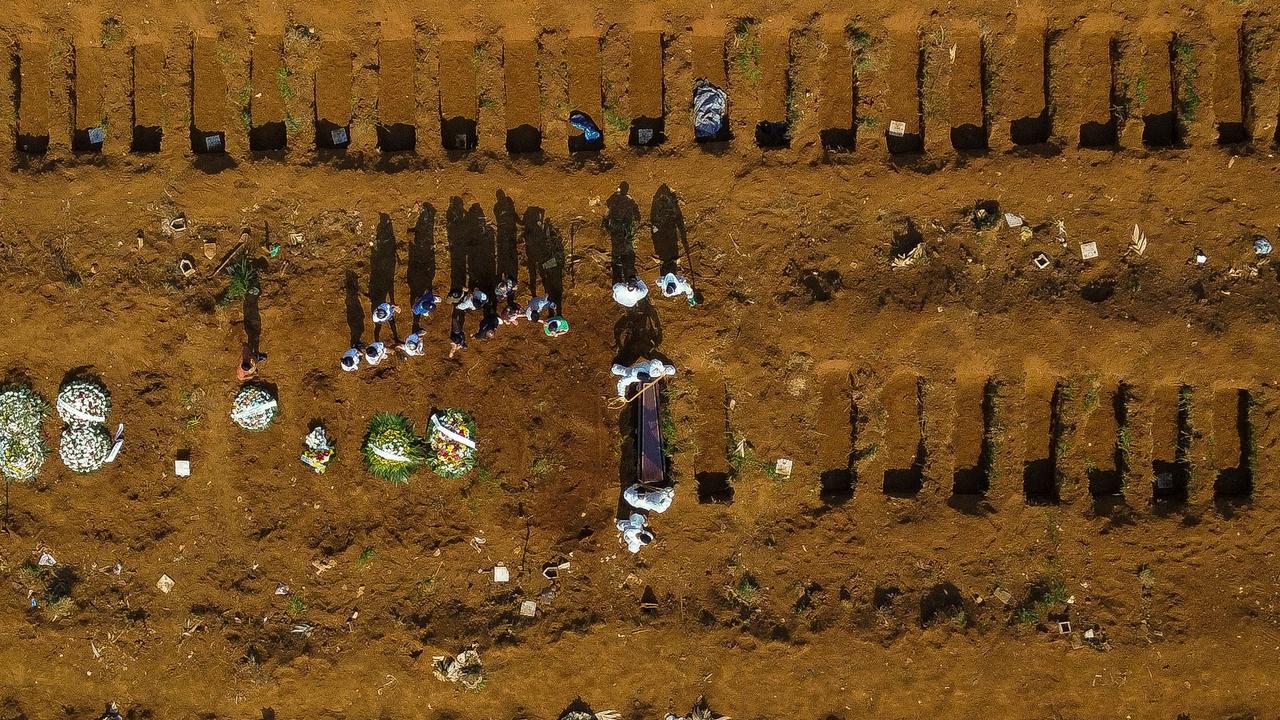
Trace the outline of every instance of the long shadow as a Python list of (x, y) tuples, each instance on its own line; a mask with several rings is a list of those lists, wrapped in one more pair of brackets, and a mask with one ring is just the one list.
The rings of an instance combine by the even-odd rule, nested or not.
[(565, 256), (563, 240), (559, 231), (546, 215), (544, 209), (537, 207), (530, 207), (524, 212), (523, 220), (531, 293), (535, 295), (540, 280), (542, 291), (555, 303), (561, 314), (565, 314), (563, 280)]
[(669, 363), (667, 357), (658, 351), (662, 340), (662, 327), (660, 319), (653, 305), (646, 298), (616, 322), (614, 328), (614, 338), (617, 351), (614, 362), (629, 366), (640, 359), (658, 359)]
[(497, 273), (514, 279), (518, 277), (519, 269), (519, 261), (518, 238), (519, 218), (512, 199), (499, 189), (494, 207), (496, 232)]
[[(413, 230), (413, 238), (410, 244), (407, 265), (407, 279), (410, 291), (409, 301), (414, 302), (434, 286), (436, 263), (434, 243), (434, 224), (436, 211), (432, 205), (424, 203), (421, 209)], [(419, 320), (416, 316), (413, 321), (413, 332), (419, 331)]]
[(466, 226), (467, 214), (461, 197), (455, 196), (450, 198), (450, 202), (446, 214), (446, 233), (450, 256), (450, 292), (457, 292), (466, 287), (468, 278), (467, 266), (468, 252)]
[(467, 213), (465, 227), (468, 238), (468, 268), (471, 287), (483, 290), (492, 298), (496, 284), (495, 236), (494, 229), (487, 221), (480, 203), (474, 203)]
[(251, 353), (256, 354), (260, 352), (262, 325), (259, 304), (259, 289), (256, 282), (254, 286), (243, 298), (243, 314), (246, 342)]
[[(396, 242), (390, 216), (385, 213), (380, 213), (378, 226), (373, 245), (370, 252), (370, 270), (369, 295), (372, 307), (376, 307), (384, 302), (395, 303), (394, 282), (397, 261), (396, 252)], [(393, 338), (398, 337), (393, 319), (389, 324), (392, 328)], [(378, 339), (380, 327), (374, 326), (374, 341)]]
[(635, 240), (638, 230), (640, 215), (638, 204), (629, 196), (629, 185), (623, 181), (607, 201), (607, 213), (603, 222), (605, 231), (609, 234), (611, 241), (612, 283), (622, 282), (635, 275)]
[(361, 296), (357, 272), (348, 269), (344, 278), (346, 315), (350, 333), (350, 345), (354, 347), (361, 345), (364, 329), (365, 309), (360, 299)]
[(653, 237), (654, 251), (661, 263), (659, 275), (675, 272), (682, 252), (691, 265), (692, 259), (689, 251), (687, 233), (678, 197), (667, 185), (663, 184), (656, 191), (651, 204), (650, 221), (653, 228)]

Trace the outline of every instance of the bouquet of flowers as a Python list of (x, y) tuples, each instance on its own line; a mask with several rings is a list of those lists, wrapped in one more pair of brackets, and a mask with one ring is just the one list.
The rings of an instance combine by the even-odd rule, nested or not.
[(417, 437), (410, 421), (403, 415), (388, 413), (379, 413), (371, 419), (362, 448), (366, 467), (371, 474), (397, 484), (404, 483), (423, 464), (424, 454), (421, 438)]
[(59, 454), (67, 468), (78, 474), (87, 474), (102, 468), (112, 448), (113, 440), (105, 426), (99, 423), (69, 425), (64, 428), (61, 438)]
[(451, 479), (460, 477), (471, 471), (476, 463), (476, 424), (471, 415), (465, 411), (453, 407), (434, 413), (429, 419), (428, 440), (430, 452), (426, 462), (432, 471), (444, 478)]
[(50, 450), (47, 446), (41, 433), (37, 430), (25, 433), (10, 433), (0, 434), (0, 475), (11, 481), (27, 481), (35, 478)]
[(255, 384), (247, 384), (241, 388), (236, 397), (230, 415), (234, 423), (243, 429), (250, 431), (262, 431), (271, 425), (278, 412), (278, 404), (270, 390), (263, 386)]
[(316, 426), (304, 439), (305, 448), (301, 455), (301, 461), (310, 467), (318, 474), (323, 474), (334, 457), (335, 451), (333, 447), (333, 441), (323, 426)]
[(27, 385), (11, 385), (0, 389), (0, 436), (37, 433), (45, 415), (49, 412), (49, 405)]
[(57, 412), (64, 422), (70, 425), (89, 423), (104, 423), (111, 410), (110, 393), (99, 379), (80, 378), (65, 382), (59, 392), (56, 403)]

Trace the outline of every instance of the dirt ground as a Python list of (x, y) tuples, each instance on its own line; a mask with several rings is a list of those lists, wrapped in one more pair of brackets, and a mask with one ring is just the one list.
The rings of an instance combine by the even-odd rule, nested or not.
[[(1270, 718), (1280, 706), (1278, 528), (1280, 265), (1253, 252), (1256, 234), (1280, 243), (1275, 130), (1280, 105), (1274, 3), (945, 4), (732, 1), (694, 9), (682, 3), (109, 3), (55, 5), (16, 0), (0, 22), (8, 71), (0, 73), (0, 148), (0, 305), (6, 330), (0, 370), (53, 398), (65, 373), (85, 366), (108, 384), (127, 442), (119, 461), (90, 476), (73, 475), (52, 455), (36, 482), (8, 486), (0, 556), (0, 719), (95, 718), (111, 700), (130, 718), (557, 718), (575, 699), (637, 719), (684, 713), (699, 696), (732, 718)], [(446, 315), (426, 320), (427, 355), (344, 374), (337, 361), (354, 337), (371, 341), (370, 302), (494, 277), (518, 269), (522, 303), (532, 287), (559, 296), (573, 330), (557, 339), (520, 324), (449, 359)], [(632, 557), (612, 525), (634, 467), (629, 413), (609, 407), (612, 362), (667, 357), (679, 370), (665, 390), (675, 505), (650, 520), (658, 541)], [(479, 423), (480, 468), (458, 481), (420, 473), (402, 487), (374, 479), (361, 466), (358, 446), (374, 412), (404, 412), (421, 429), (432, 407), (466, 407)], [(265, 433), (243, 433), (228, 420), (245, 332), (260, 337), (263, 379), (277, 387), (282, 415)], [(651, 286), (661, 266), (678, 265), (704, 297), (697, 307), (657, 294), (631, 312), (611, 302), (611, 276), (630, 261)], [(729, 94), (730, 141), (695, 144), (687, 107), (694, 76), (719, 74)], [(245, 228), (259, 266), (260, 295), (227, 303), (228, 275), (214, 271)], [(488, 680), (471, 691), (433, 678), (431, 659), (477, 646)], [(337, 439), (338, 459), (319, 476), (296, 460), (309, 424), (321, 419)], [(572, 102), (603, 117), (604, 150), (586, 153), (563, 119)], [(759, 148), (757, 121), (789, 122), (789, 147)], [(626, 144), (659, 108), (665, 142), (649, 149)], [(975, 208), (1025, 217), (1031, 235), (978, 216)], [(350, 147), (317, 150), (315, 138), (349, 126)], [(193, 154), (193, 146), (221, 132), (226, 154)], [(1156, 502), (1152, 476), (1168, 471), (1173, 496)], [(192, 476), (173, 477), (174, 455), (190, 451)], [(891, 260), (922, 243), (924, 257), (900, 269)], [(43, 550), (58, 558), (53, 570), (31, 566)], [(1147, 237), (1144, 252), (1129, 249), (1136, 223)], [(509, 584), (491, 582), (493, 565), (511, 568)], [(189, 228), (161, 232), (181, 212)], [(553, 582), (542, 567), (569, 561)]]

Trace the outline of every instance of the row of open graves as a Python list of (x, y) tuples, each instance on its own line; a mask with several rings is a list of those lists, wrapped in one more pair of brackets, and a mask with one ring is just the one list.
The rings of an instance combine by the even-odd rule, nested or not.
[[(1002, 29), (965, 22), (861, 28), (850, 25), (798, 28), (756, 22), (671, 34), (659, 29), (636, 30), (607, 40), (627, 43), (625, 100), (602, 82), (603, 37), (576, 34), (553, 53), (535, 37), (453, 37), (428, 44), (414, 36), (381, 36), (375, 50), (325, 35), (306, 47), (306, 62), (287, 49), (283, 34), (258, 34), (251, 40), (246, 69), (229, 66), (226, 39), (203, 34), (169, 45), (153, 42), (127, 46), (75, 45), (65, 73), (55, 71), (49, 42), (19, 40), (11, 58), (18, 151), (45, 154), (58, 125), (69, 129), (72, 151), (95, 152), (118, 140), (117, 152), (154, 152), (175, 139), (197, 153), (280, 152), (292, 145), (329, 149), (348, 148), (358, 101), (353, 77), (365, 66), (376, 70), (376, 147), (383, 152), (425, 152), (431, 145), (462, 155), (479, 147), (481, 118), (505, 125), (505, 149), (512, 153), (541, 153), (548, 124), (566, 122), (547, 100), (551, 83), (568, 84), (554, 90), (603, 129), (603, 138), (588, 143), (580, 132), (567, 130), (567, 153), (691, 140), (689, 109), (693, 79), (701, 77), (728, 91), (730, 120), (712, 142), (779, 147), (818, 139), (825, 150), (900, 153), (978, 151), (1023, 145), (1146, 146), (1274, 141), (1277, 109), (1270, 56), (1254, 42), (1263, 31), (1234, 22), (1215, 26), (1210, 34), (1135, 30), (1086, 22), (1062, 30), (1018, 18)], [(500, 57), (501, 71), (479, 88), (476, 54), (481, 46)], [(104, 118), (108, 104), (131, 108), (132, 136), (127, 137), (121, 120)], [(795, 69), (802, 62), (817, 63), (817, 87), (801, 87)], [(799, 123), (796, 108), (812, 94), (817, 115)], [(129, 72), (103, 72), (107, 63), (128, 63)], [(248, 78), (246, 88), (231, 87), (233, 77)], [(604, 123), (606, 108), (625, 117)], [(315, 68), (300, 78), (291, 67)], [(672, 62), (688, 53), (693, 63)], [(562, 62), (567, 72), (550, 72)]]
[[(1049, 377), (1027, 379), (1021, 387), (986, 377), (958, 378), (950, 394), (933, 392), (924, 378), (905, 373), (892, 378), (874, 400), (852, 389), (845, 374), (823, 381), (815, 425), (819, 432), (815, 473), (823, 501), (840, 505), (869, 485), (889, 496), (909, 498), (939, 490), (964, 508), (1019, 495), (1029, 504), (1054, 504), (1088, 497), (1099, 507), (1141, 504), (1162, 508), (1211, 501), (1233, 504), (1251, 500), (1258, 470), (1259, 423), (1263, 418), (1255, 394), (1241, 387), (1197, 388), (1187, 385), (1139, 387), (1118, 380), (1085, 382)], [(694, 471), (701, 502), (731, 502), (742, 463), (735, 460), (734, 406), (721, 380), (701, 378), (698, 394), (717, 403), (724, 398), (723, 423), (712, 423), (702, 430)], [(937, 442), (937, 434), (949, 432), (951, 464), (929, 456), (947, 442)]]

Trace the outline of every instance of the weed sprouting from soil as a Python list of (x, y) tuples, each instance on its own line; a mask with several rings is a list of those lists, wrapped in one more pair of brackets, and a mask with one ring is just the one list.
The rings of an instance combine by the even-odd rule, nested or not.
[(290, 616), (295, 619), (303, 618), (307, 611), (307, 606), (301, 597), (294, 595), (286, 602), (286, 610)]
[(553, 452), (546, 452), (535, 458), (531, 465), (530, 471), (532, 475), (538, 478), (544, 478), (554, 474), (563, 472), (565, 468), (563, 460), (559, 455)]
[(119, 17), (114, 16), (110, 16), (103, 19), (101, 25), (100, 40), (102, 47), (109, 47), (118, 42), (123, 38), (125, 33), (123, 25)]
[(855, 73), (871, 70), (877, 67), (877, 51), (878, 41), (867, 31), (850, 23), (846, 28), (847, 45), (853, 55)]
[(1198, 62), (1195, 45), (1183, 38), (1177, 37), (1174, 43), (1174, 54), (1178, 93), (1177, 100), (1179, 115), (1185, 125), (1195, 121), (1201, 100), (1196, 87), (1196, 82), (1198, 78)]
[(226, 303), (241, 300), (255, 289), (257, 281), (257, 271), (251, 259), (246, 255), (231, 263), (226, 270), (230, 278), (228, 287), (223, 296), (223, 302)]
[(744, 606), (750, 606), (754, 605), (758, 598), (760, 588), (754, 577), (749, 573), (743, 573), (734, 585), (729, 588), (729, 595)]
[(760, 61), (761, 49), (759, 38), (755, 31), (756, 20), (749, 18), (744, 18), (739, 21), (736, 26), (732, 43), (732, 54), (733, 62), (738, 71), (753, 85), (761, 79)]
[(375, 558), (376, 552), (375, 548), (371, 547), (365, 547), (355, 562), (357, 568), (361, 568), (365, 566)]

